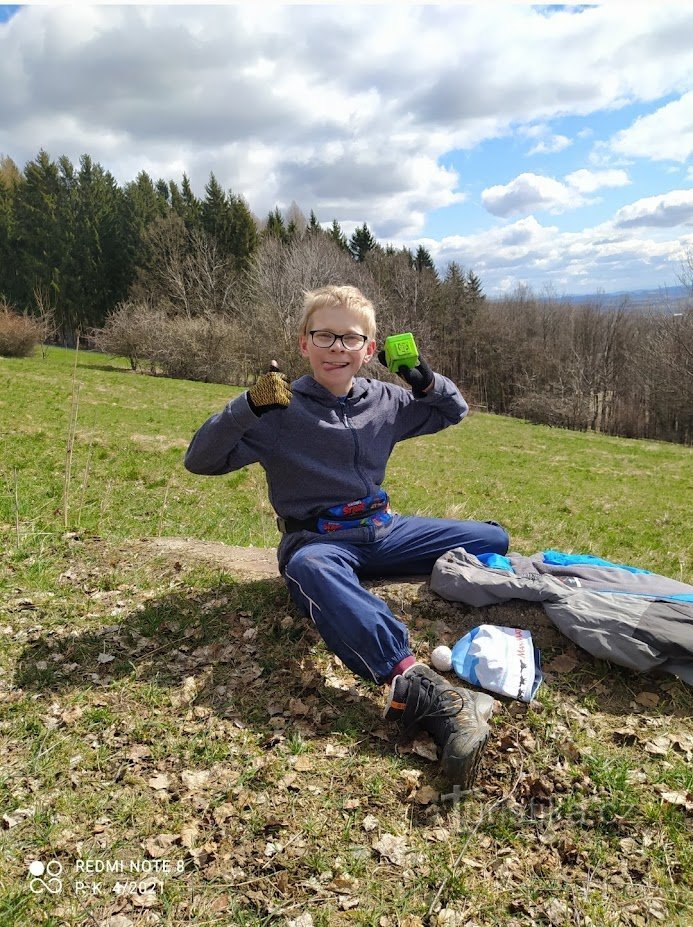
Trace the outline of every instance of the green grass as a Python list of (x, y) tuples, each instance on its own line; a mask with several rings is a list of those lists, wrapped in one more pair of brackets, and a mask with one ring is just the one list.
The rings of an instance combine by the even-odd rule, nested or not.
[[(134, 375), (123, 360), (50, 348), (44, 357), (0, 361), (0, 541), (0, 816), (0, 924), (9, 927), (81, 927), (120, 916), (134, 925), (282, 925), (308, 911), (315, 925), (417, 926), (459, 922), (494, 927), (555, 923), (642, 926), (662, 920), (677, 927), (691, 922), (691, 841), (684, 803), (693, 789), (686, 743), (693, 706), (689, 689), (673, 678), (642, 677), (578, 654), (574, 671), (550, 675), (531, 708), (507, 701), (498, 710), (479, 788), (461, 803), (436, 776), (436, 766), (415, 753), (399, 751), (381, 724), (382, 692), (344, 671), (293, 607), (281, 581), (252, 579), (181, 554), (164, 556), (136, 539), (162, 535), (272, 547), (278, 540), (261, 470), (253, 467), (227, 477), (201, 478), (185, 472), (181, 459), (195, 429), (238, 389)], [(589, 552), (692, 581), (690, 538), (691, 449), (673, 445), (575, 433), (474, 413), (462, 426), (396, 448), (386, 485), (398, 511), (495, 520), (507, 525), (514, 550), (530, 554), (547, 547)], [(415, 649), (424, 656), (443, 634), (454, 640), (487, 614), (442, 602), (426, 588), (386, 584), (377, 588), (410, 626)], [(101, 896), (82, 896), (75, 889), (77, 860), (160, 860), (180, 866), (145, 903), (112, 893), (116, 875), (105, 877)], [(61, 895), (34, 895), (28, 888), (28, 864), (36, 859), (63, 863), (66, 885)], [(545, 660), (572, 647), (528, 608), (488, 615), (499, 623), (532, 619)], [(395, 864), (372, 846), (387, 835), (403, 839), (412, 855)], [(75, 396), (79, 397), (66, 516), (64, 490), (66, 450)], [(659, 695), (651, 708), (636, 701), (642, 693)], [(419, 801), (418, 790), (427, 786), (441, 793)], [(171, 839), (165, 851), (150, 842)]]
[[(0, 515), (17, 548), (26, 539), (48, 545), (65, 529), (114, 538), (176, 534), (239, 545), (273, 546), (278, 538), (261, 470), (254, 466), (220, 478), (192, 476), (182, 466), (182, 456), (196, 428), (240, 390), (228, 387), (136, 375), (121, 361), (86, 352), (75, 352), (52, 348), (44, 358), (0, 359), (0, 413), (6, 451), (0, 466), (3, 488)], [(691, 581), (692, 577), (689, 507), (693, 484), (690, 448), (659, 442), (638, 441), (551, 428), (486, 414), (472, 414), (462, 426), (397, 446), (385, 481), (395, 506), (400, 512), (497, 520), (508, 528), (514, 549), (528, 554), (547, 547), (593, 553)], [(78, 402), (66, 517), (64, 491), (67, 443), (74, 396)]]

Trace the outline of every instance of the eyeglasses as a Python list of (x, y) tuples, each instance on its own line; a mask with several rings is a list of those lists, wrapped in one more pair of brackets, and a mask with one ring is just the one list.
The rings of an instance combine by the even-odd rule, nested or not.
[(313, 330), (309, 331), (313, 344), (320, 348), (331, 348), (338, 339), (341, 343), (343, 348), (348, 351), (357, 351), (361, 349), (368, 340), (368, 335), (364, 335), (355, 333), (347, 333), (340, 335), (324, 330)]

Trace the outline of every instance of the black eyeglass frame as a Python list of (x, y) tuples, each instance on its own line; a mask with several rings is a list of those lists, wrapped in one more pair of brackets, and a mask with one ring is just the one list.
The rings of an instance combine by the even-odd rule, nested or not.
[[(331, 348), (339, 338), (344, 350), (351, 352), (360, 351), (369, 339), (369, 335), (362, 335), (358, 333), (352, 333), (348, 332), (341, 335), (325, 330), (309, 330), (308, 334), (311, 336), (312, 343), (317, 347), (327, 348)], [(329, 345), (317, 345), (314, 336), (317, 334), (332, 335), (332, 340)], [(362, 339), (361, 345), (350, 349), (344, 342), (344, 337), (357, 337)]]

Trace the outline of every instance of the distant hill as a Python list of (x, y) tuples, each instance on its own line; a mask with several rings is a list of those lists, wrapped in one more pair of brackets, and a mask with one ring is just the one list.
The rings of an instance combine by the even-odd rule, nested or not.
[(623, 308), (628, 309), (651, 308), (659, 309), (663, 312), (674, 312), (681, 311), (684, 305), (692, 298), (686, 287), (680, 286), (654, 289), (644, 289), (629, 291), (619, 291), (611, 293), (599, 293), (580, 295), (574, 294), (564, 297), (565, 301), (577, 304), (592, 303), (608, 309)]

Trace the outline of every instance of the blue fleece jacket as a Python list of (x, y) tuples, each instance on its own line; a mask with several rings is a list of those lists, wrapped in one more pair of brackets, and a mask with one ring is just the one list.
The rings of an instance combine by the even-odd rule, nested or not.
[(257, 462), (265, 469), (271, 506), (283, 518), (306, 519), (331, 506), (365, 497), (381, 488), (387, 463), (395, 444), (405, 439), (433, 433), (461, 421), (468, 411), (468, 405), (452, 381), (436, 373), (432, 390), (424, 398), (415, 398), (410, 391), (398, 385), (360, 377), (355, 378), (353, 388), (344, 400), (334, 395), (308, 374), (292, 382), (292, 399), (287, 409), (275, 410), (258, 417), (249, 406), (246, 392), (230, 401), (222, 411), (210, 417), (195, 434), (185, 456), (185, 466), (190, 472), (209, 475), (223, 474)]

